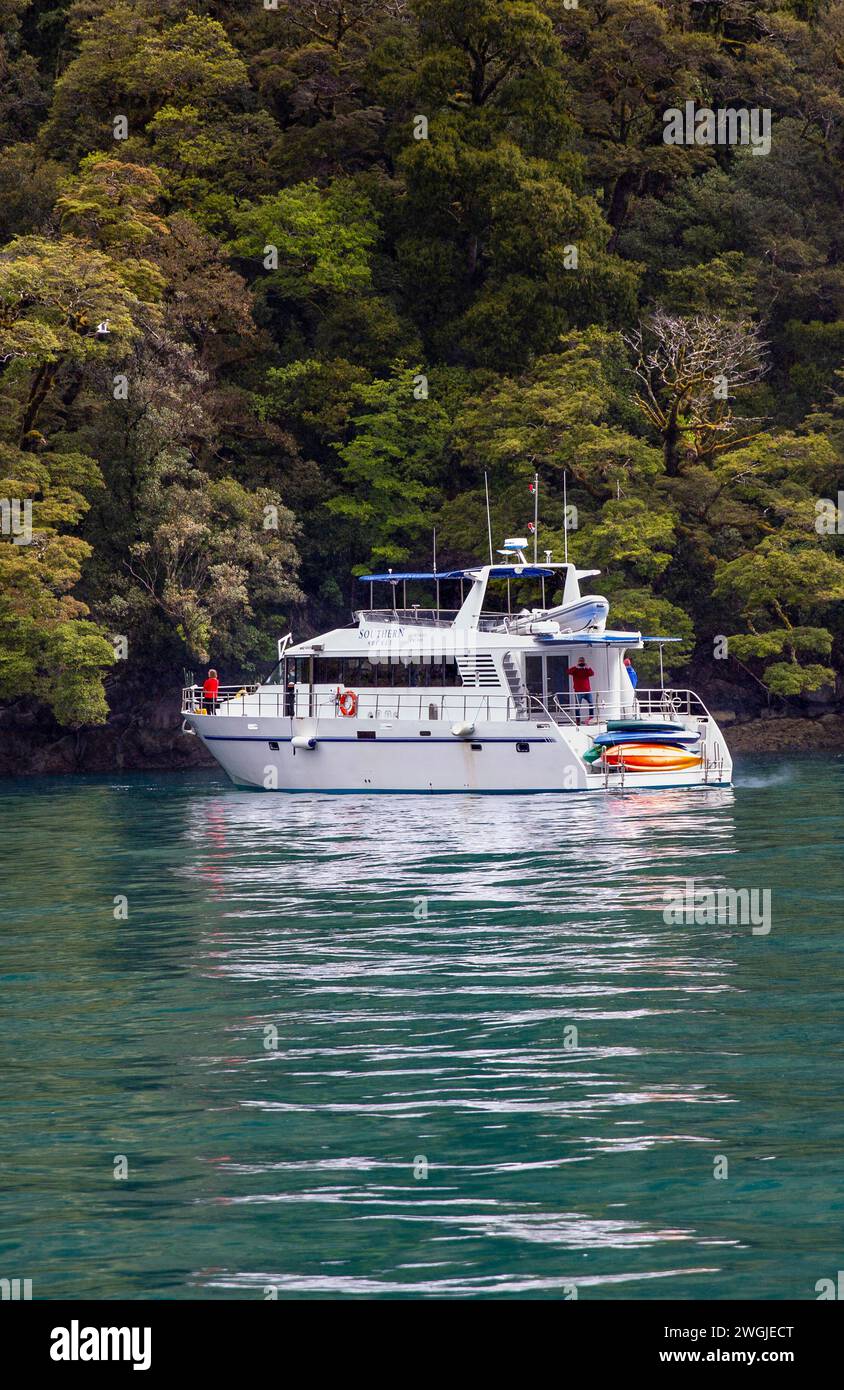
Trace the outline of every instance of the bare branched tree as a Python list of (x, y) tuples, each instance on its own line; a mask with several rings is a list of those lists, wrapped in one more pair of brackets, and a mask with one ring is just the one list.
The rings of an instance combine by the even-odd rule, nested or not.
[(347, 33), (374, 17), (403, 19), (408, 11), (407, 0), (282, 0), (281, 9), (312, 38), (338, 48), (345, 38)]
[(687, 319), (659, 309), (624, 340), (636, 359), (631, 370), (639, 382), (635, 401), (662, 438), (666, 470), (669, 475), (679, 474), (684, 460), (705, 461), (753, 437), (763, 423), (762, 417), (735, 415), (732, 402), (737, 394), (758, 382), (765, 373), (764, 352), (766, 345), (760, 340), (758, 327), (748, 319), (733, 322), (716, 315), (698, 315)]

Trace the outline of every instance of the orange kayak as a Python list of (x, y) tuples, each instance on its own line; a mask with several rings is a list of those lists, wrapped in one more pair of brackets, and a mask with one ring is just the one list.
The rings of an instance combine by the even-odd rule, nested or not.
[(631, 771), (646, 770), (685, 770), (700, 766), (701, 758), (696, 754), (690, 753), (674, 745), (640, 743), (634, 744), (628, 743), (608, 748), (605, 753), (606, 763), (611, 767), (616, 767), (623, 760), (625, 768)]

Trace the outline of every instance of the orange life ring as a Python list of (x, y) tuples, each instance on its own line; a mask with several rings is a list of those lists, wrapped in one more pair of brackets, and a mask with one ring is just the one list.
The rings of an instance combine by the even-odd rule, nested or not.
[(348, 717), (355, 717), (358, 707), (358, 695), (353, 691), (347, 690), (338, 698), (338, 705), (341, 715)]

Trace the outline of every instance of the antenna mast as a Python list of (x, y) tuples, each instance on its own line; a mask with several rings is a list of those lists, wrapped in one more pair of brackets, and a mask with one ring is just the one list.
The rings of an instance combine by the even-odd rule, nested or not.
[(568, 563), (568, 519), (567, 496), (567, 472), (564, 470), (563, 479), (564, 505), (564, 557), (565, 563)]
[(534, 496), (535, 500), (534, 515), (534, 553), (533, 557), (535, 566), (538, 558), (538, 520), (539, 498), (539, 477), (537, 472), (534, 476)]

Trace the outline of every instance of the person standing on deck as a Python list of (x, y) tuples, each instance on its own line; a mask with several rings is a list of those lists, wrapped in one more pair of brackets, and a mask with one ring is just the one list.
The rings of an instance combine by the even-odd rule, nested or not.
[(218, 673), (214, 668), (210, 668), (208, 672), (208, 676), (203, 684), (203, 702), (206, 714), (215, 714), (219, 687)]
[(634, 690), (636, 689), (638, 682), (638, 675), (632, 665), (631, 659), (628, 657), (624, 657), (624, 666), (626, 669), (629, 680)]
[(284, 713), (286, 717), (294, 717), (295, 711), (296, 684), (293, 675), (288, 675), (285, 687), (284, 702)]
[(588, 710), (588, 716), (585, 723), (592, 722), (594, 714), (594, 706), (593, 697), (591, 692), (590, 679), (595, 674), (593, 669), (586, 665), (585, 659), (581, 657), (573, 668), (568, 672), (573, 688), (575, 700), (575, 722), (579, 727), (580, 721), (581, 704), (585, 703)]

